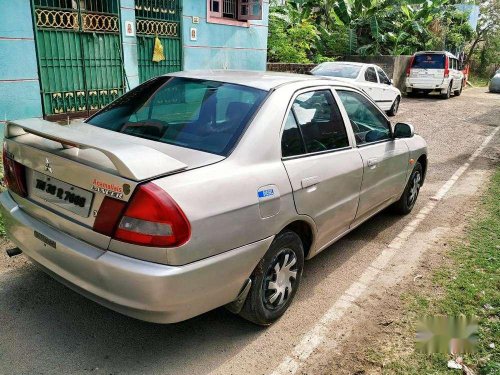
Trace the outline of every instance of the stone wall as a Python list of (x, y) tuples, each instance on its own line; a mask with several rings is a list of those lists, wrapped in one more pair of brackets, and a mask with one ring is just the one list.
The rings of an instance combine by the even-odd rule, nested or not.
[(317, 64), (307, 64), (287, 63), (268, 63), (267, 66), (267, 70), (270, 71), (281, 72), (285, 72), (301, 74), (306, 74), (310, 72), (316, 65)]

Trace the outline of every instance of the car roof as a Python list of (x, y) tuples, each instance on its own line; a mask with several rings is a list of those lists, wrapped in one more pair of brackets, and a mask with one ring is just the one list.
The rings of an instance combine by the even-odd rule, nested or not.
[(168, 76), (206, 80), (210, 80), (223, 82), (251, 87), (263, 90), (269, 91), (283, 85), (294, 83), (310, 83), (325, 84), (325, 81), (332, 81), (332, 79), (310, 75), (287, 73), (263, 71), (223, 70), (195, 70), (191, 71), (187, 71), (171, 73), (164, 75)]
[(420, 52), (416, 52), (415, 55), (426, 54), (444, 54), (449, 57), (455, 58), (456, 59), (457, 57), (451, 53), (447, 51), (418, 51)]
[(324, 62), (318, 65), (336, 64), (347, 65), (363, 66), (370, 65), (374, 65), (376, 64), (368, 63), (355, 62), (343, 61), (331, 61), (327, 62)]

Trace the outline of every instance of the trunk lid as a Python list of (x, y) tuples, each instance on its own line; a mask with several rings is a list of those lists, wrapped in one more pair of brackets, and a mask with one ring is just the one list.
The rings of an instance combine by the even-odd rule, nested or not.
[(39, 119), (27, 119), (7, 123), (5, 134), (5, 147), (9, 156), (26, 167), (26, 182), (28, 195), (26, 199), (12, 194), (19, 205), (33, 216), (61, 230), (98, 246), (108, 248), (110, 238), (92, 231), (97, 213), (105, 197), (109, 197), (127, 202), (139, 183), (163, 176), (214, 163), (224, 159), (224, 157), (203, 152), (160, 143), (118, 133), (83, 123), (79, 123), (63, 126)]

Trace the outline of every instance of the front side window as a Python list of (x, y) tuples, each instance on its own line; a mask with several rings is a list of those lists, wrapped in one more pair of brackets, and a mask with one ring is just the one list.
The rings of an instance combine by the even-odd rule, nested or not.
[(374, 68), (373, 67), (369, 67), (365, 72), (365, 80), (369, 82), (371, 82), (378, 83), (377, 76)]
[(241, 135), (250, 119), (260, 106), (267, 93), (263, 90), (221, 82), (174, 77), (159, 77), (143, 84), (123, 96), (86, 121), (88, 124), (125, 134), (160, 142), (221, 155), (227, 155)]
[(338, 94), (345, 108), (350, 120), (355, 136), (357, 144), (360, 145), (385, 140), (391, 138), (391, 130), (389, 121), (382, 114), (372, 103), (361, 94), (353, 91), (338, 90)]
[(377, 72), (379, 77), (380, 83), (390, 85), (391, 83), (390, 79), (389, 79), (385, 73), (381, 68), (377, 67)]
[[(300, 94), (295, 100), (292, 105), (285, 129), (296, 128), (298, 124), (299, 132), (294, 132), (302, 137), (305, 152), (310, 153), (332, 150), (349, 146), (348, 138), (342, 116), (330, 90), (320, 90)], [(283, 153), (283, 157), (291, 147), (283, 147), (283, 145), (292, 143), (287, 139), (285, 142), (285, 132), (282, 140)], [(300, 150), (300, 147), (294, 147), (294, 150)]]

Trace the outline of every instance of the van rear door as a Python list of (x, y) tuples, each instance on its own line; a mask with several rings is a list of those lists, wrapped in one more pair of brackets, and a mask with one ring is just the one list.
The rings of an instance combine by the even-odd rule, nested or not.
[(416, 54), (413, 59), (410, 69), (409, 82), (414, 85), (421, 86), (419, 85), (428, 86), (432, 89), (436, 84), (440, 84), (444, 77), (447, 56), (441, 53), (426, 53), (424, 54)]

